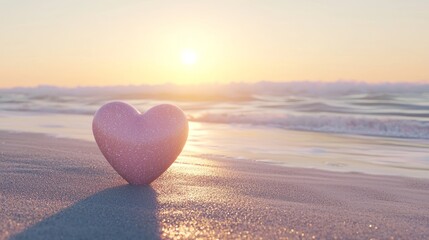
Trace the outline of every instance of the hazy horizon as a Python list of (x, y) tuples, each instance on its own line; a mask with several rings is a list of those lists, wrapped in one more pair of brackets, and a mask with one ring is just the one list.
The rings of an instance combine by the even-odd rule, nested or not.
[(377, 81), (351, 80), (344, 80), (340, 79), (340, 80), (300, 80), (276, 81), (265, 80), (255, 81), (245, 81), (215, 82), (199, 82), (185, 83), (167, 82), (169, 81), (159, 83), (155, 82), (145, 83), (146, 82), (138, 83), (122, 83), (104, 85), (92, 84), (81, 84), (71, 85), (53, 84), (37, 83), (33, 85), (24, 85), (0, 86), (0, 90), (3, 90), (19, 88), (51, 88), (49, 87), (58, 88), (70, 89), (85, 88), (102, 88), (125, 87), (141, 87), (146, 86), (153, 87), (166, 86), (189, 87), (219, 86), (238, 85), (254, 85), (266, 83), (271, 84), (313, 84), (318, 85), (322, 84), (326, 86), (333, 86), (337, 84), (343, 85), (360, 86), (384, 86), (382, 85), (391, 86), (416, 86), (429, 85), (429, 80), (403, 81)]
[(155, 83), (123, 83), (104, 85), (90, 84), (68, 85), (39, 83), (34, 85), (0, 86), (0, 90), (17, 89), (21, 88), (25, 89), (44, 88), (77, 89), (82, 88), (112, 88), (117, 87), (121, 88), (144, 87), (152, 87), (175, 86), (181, 88), (207, 87), (214, 86), (224, 87), (229, 86), (248, 86), (263, 85), (265, 84), (282, 86), (280, 85), (298, 86), (309, 85), (330, 87), (341, 86), (363, 86), (371, 88), (372, 87), (393, 87), (410, 86), (414, 87), (423, 86), (429, 86), (429, 80), (415, 81), (380, 81), (376, 82), (357, 80), (345, 80), (341, 79), (339, 80), (326, 81), (318, 80), (301, 80), (279, 81), (262, 80), (258, 81), (242, 81), (220, 82), (205, 82), (183, 83), (167, 82)]

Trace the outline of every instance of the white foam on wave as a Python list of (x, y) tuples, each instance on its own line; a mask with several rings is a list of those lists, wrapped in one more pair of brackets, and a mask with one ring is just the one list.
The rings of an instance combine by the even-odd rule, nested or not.
[(264, 113), (265, 114), (205, 114), (195, 117), (189, 117), (191, 121), (215, 123), (238, 124), (245, 124), (271, 127), (284, 128), (294, 130), (312, 131), (333, 133), (350, 134), (377, 136), (406, 138), (429, 139), (429, 121), (421, 121), (401, 119), (375, 118), (347, 116), (331, 115), (304, 115), (280, 114), (272, 115)]

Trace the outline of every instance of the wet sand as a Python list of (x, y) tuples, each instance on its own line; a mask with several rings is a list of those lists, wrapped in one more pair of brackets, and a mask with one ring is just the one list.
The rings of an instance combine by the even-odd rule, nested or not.
[(48, 137), (44, 135), (0, 132), (0, 239), (136, 239), (203, 238), (326, 239), (429, 239), (429, 180), (412, 178), (369, 175), (354, 173), (343, 173), (306, 169), (282, 167), (244, 160), (207, 159), (181, 155), (167, 172), (149, 186), (143, 187), (130, 186), (112, 169), (93, 142)]

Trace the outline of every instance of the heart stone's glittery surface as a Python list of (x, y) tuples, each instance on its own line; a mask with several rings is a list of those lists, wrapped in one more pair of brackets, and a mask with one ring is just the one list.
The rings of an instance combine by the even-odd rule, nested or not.
[(127, 181), (131, 184), (136, 185), (149, 184), (161, 175), (175, 160), (182, 150), (186, 142), (188, 134), (188, 123), (185, 115), (178, 107), (168, 104), (164, 104), (153, 107), (143, 114), (139, 113), (134, 107), (122, 102), (111, 102), (102, 106), (95, 114), (92, 125), (93, 133), (96, 141), (103, 155), (116, 171)]

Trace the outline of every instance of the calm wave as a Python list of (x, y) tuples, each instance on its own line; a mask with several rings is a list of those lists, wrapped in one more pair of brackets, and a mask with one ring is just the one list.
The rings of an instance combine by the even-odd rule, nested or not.
[(189, 121), (234, 124), (244, 124), (298, 130), (392, 137), (399, 137), (425, 139), (429, 139), (429, 84), (370, 84), (351, 82), (323, 83), (305, 82), (282, 83), (261, 82), (254, 84), (207, 85), (187, 86), (166, 85), (152, 86), (92, 87), (70, 88), (61, 88), (46, 86), (34, 88), (17, 88), (0, 90), (0, 110), (11, 112), (76, 114), (92, 115), (100, 105), (113, 100), (124, 100), (134, 105), (142, 112), (156, 104), (164, 102), (168, 102), (178, 105), (187, 112)]

